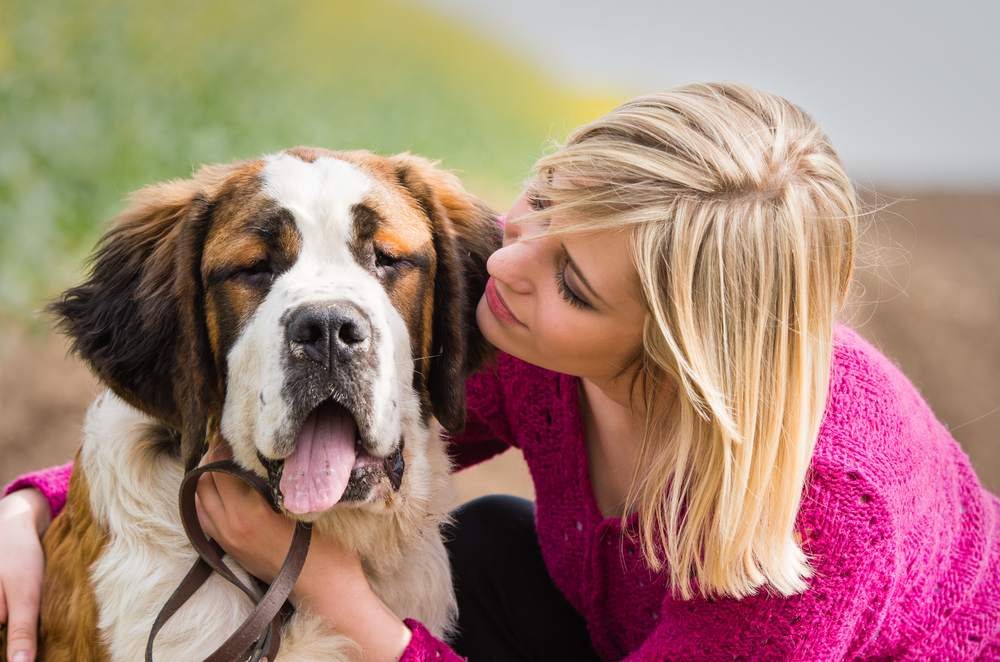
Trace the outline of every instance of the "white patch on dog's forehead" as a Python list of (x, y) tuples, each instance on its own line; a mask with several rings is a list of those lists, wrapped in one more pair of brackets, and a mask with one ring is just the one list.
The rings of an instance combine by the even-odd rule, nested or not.
[(351, 251), (353, 235), (353, 207), (363, 201), (373, 188), (374, 182), (356, 166), (338, 158), (320, 157), (310, 164), (287, 154), (279, 154), (270, 158), (261, 173), (263, 181), (262, 192), (292, 214), (301, 239), (299, 253), (293, 266), (274, 283), (264, 307), (277, 305), (286, 309), (308, 300), (320, 300), (324, 297), (367, 301), (366, 306), (385, 294), (374, 276), (358, 265)]
[(331, 230), (343, 232), (342, 236), (335, 238), (346, 244), (350, 237), (351, 223), (351, 207), (361, 202), (372, 187), (373, 181), (353, 164), (332, 157), (319, 157), (310, 164), (286, 153), (270, 157), (261, 173), (263, 193), (294, 214), (300, 232), (305, 236), (319, 232), (325, 234)]

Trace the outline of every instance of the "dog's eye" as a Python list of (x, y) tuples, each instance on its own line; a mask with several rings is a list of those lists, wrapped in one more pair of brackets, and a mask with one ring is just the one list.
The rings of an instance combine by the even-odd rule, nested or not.
[(374, 253), (375, 255), (375, 266), (379, 269), (390, 269), (398, 266), (401, 262), (401, 258), (391, 254), (375, 245)]
[(246, 282), (251, 285), (268, 284), (273, 280), (273, 272), (267, 259), (257, 259), (248, 265), (238, 270), (234, 275), (239, 279)]

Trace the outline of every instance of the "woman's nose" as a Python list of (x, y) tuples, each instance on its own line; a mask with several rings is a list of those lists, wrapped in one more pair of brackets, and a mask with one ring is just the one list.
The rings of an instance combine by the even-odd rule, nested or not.
[(503, 231), (504, 239), (503, 244), (505, 246), (515, 241), (520, 238), (523, 232), (523, 224), (514, 221), (510, 222), (506, 222), (506, 217), (503, 227)]
[(514, 238), (508, 242), (506, 236), (504, 245), (490, 256), (487, 263), (487, 271), (494, 278), (515, 291), (525, 293), (531, 291), (531, 262), (528, 255), (530, 251), (525, 242), (518, 241)]
[(518, 241), (523, 241), (534, 240), (545, 232), (549, 225), (543, 220), (535, 220), (519, 221), (507, 221), (504, 227), (504, 246), (512, 244)]

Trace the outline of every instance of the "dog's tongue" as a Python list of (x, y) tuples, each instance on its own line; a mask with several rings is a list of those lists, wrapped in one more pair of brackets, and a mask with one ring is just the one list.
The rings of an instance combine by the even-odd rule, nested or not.
[(284, 507), (292, 513), (301, 514), (325, 510), (339, 501), (347, 485), (355, 459), (356, 423), (345, 407), (327, 400), (308, 416), (299, 435), (294, 452), (285, 459), (280, 484)]

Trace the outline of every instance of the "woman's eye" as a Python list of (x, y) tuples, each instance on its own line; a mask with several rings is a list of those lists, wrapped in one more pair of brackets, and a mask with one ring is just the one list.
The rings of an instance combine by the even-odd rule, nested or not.
[(533, 211), (541, 211), (545, 209), (549, 206), (549, 202), (541, 197), (536, 191), (533, 190), (528, 192), (527, 199), (529, 206)]
[(577, 295), (567, 283), (565, 275), (565, 265), (557, 272), (557, 287), (561, 298), (575, 307), (582, 309), (591, 309), (592, 307), (589, 303)]

